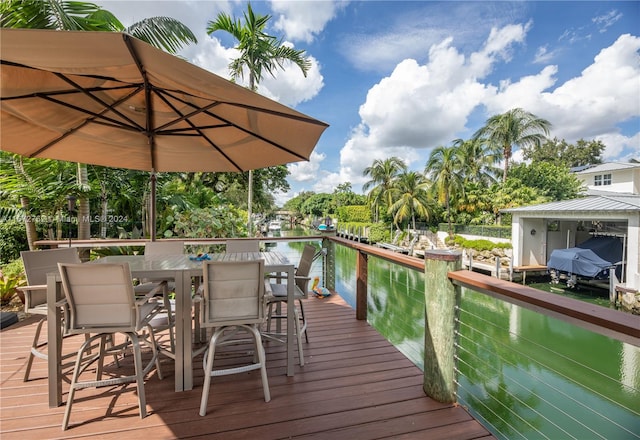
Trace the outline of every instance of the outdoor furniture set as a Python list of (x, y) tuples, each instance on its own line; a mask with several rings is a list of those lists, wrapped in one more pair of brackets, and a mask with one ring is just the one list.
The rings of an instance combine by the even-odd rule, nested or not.
[[(203, 260), (185, 255), (182, 241), (172, 248), (161, 248), (159, 243), (149, 242), (144, 255), (109, 256), (81, 264), (76, 250), (71, 248), (22, 253), (29, 285), (25, 287), (25, 312), (47, 316), (47, 342), (39, 342), (43, 320), (38, 324), (24, 378), (27, 382), (34, 356), (48, 360), (49, 407), (62, 405), (62, 380), (67, 380), (62, 371), (69, 366), (68, 357), (76, 356), (62, 429), (67, 429), (75, 393), (77, 389), (136, 382), (140, 417), (146, 417), (144, 378), (155, 367), (158, 377), (163, 379), (158, 356), (163, 353), (175, 361), (175, 392), (193, 389), (193, 358), (204, 352), (203, 365), (205, 374), (199, 414), (206, 414), (211, 377), (260, 369), (265, 401), (270, 400), (263, 338), (285, 343), (287, 347), (287, 376), (294, 376), (294, 353), (296, 340), (300, 365), (304, 365), (302, 334), (308, 330), (301, 299), (305, 298), (314, 248), (306, 246), (297, 269), (280, 252), (260, 252), (258, 240), (234, 240), (228, 242), (227, 252), (210, 254)], [(237, 332), (247, 332), (255, 344), (254, 364), (219, 368), (213, 366), (217, 346), (237, 342)], [(133, 350), (135, 375), (102, 377), (105, 356), (113, 356), (118, 367), (118, 355), (127, 350)], [(86, 339), (76, 352), (62, 356), (62, 337), (84, 333)], [(94, 381), (79, 377), (90, 365), (97, 365)], [(212, 332), (200, 349), (193, 346), (207, 329)], [(150, 348), (151, 358), (143, 366), (141, 345)], [(170, 346), (161, 345), (158, 334), (169, 332)], [(277, 320), (277, 331), (271, 332), (270, 321)], [(286, 332), (280, 332), (282, 319), (287, 319)], [(175, 300), (169, 298), (170, 284), (175, 293)], [(281, 308), (283, 302), (290, 305), (283, 314)], [(48, 344), (47, 355), (39, 349)], [(132, 283), (135, 278), (142, 282), (136, 286)]]

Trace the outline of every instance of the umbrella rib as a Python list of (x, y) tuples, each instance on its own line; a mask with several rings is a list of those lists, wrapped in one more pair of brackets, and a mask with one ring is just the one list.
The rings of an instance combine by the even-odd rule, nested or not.
[(122, 36), (125, 44), (142, 77), (145, 97), (146, 111), (146, 124), (145, 131), (149, 142), (151, 161), (151, 167), (154, 171), (156, 168), (156, 151), (155, 138), (152, 123), (152, 114), (151, 87), (146, 70), (139, 57), (133, 45), (133, 38), (127, 34), (122, 33)]
[[(143, 128), (128, 118), (124, 118), (134, 125), (128, 125), (121, 121), (106, 116), (102, 113), (113, 110), (112, 106), (107, 106), (99, 113), (93, 112), (83, 108), (56, 99), (47, 95), (34, 94), (34, 96), (77, 111), (84, 114), (89, 115), (96, 119), (89, 118), (82, 122), (86, 122), (101, 123), (97, 119), (102, 119), (113, 123), (112, 126), (137, 131), (142, 131)], [(73, 131), (80, 127), (78, 127), (71, 130)], [(118, 105), (117, 101), (114, 105)]]
[[(224, 157), (239, 171), (243, 171), (241, 167), (223, 151), (203, 132), (201, 128), (196, 126), (188, 117), (202, 113), (208, 114), (207, 109), (212, 107), (218, 105), (218, 102), (214, 102), (203, 108), (199, 108), (189, 103), (186, 104), (196, 108), (197, 110), (186, 116), (181, 113), (163, 94), (164, 90), (156, 89), (156, 93), (160, 99), (173, 109), (176, 114), (181, 115), (181, 118), (163, 126), (163, 127), (183, 120), (188, 124), (203, 138), (217, 151)], [(168, 93), (167, 94), (171, 97), (180, 101), (181, 100)]]
[[(34, 97), (38, 97), (66, 107), (71, 108), (83, 113), (91, 115), (97, 118), (101, 118), (109, 120), (113, 122), (117, 128), (127, 129), (136, 131), (140, 131), (119, 121), (108, 118), (101, 114), (90, 112), (86, 110), (58, 100), (46, 95), (34, 94)], [(112, 125), (110, 124), (105, 124), (104, 122), (89, 118), (84, 120), (78, 125), (68, 130), (57, 138), (49, 142), (35, 152), (29, 155), (30, 158), (36, 157), (41, 153), (77, 131), (89, 123), (93, 123), (107, 125)], [(129, 95), (117, 101), (113, 104), (116, 105), (125, 100), (132, 95)], [(111, 108), (108, 107), (103, 109), (101, 113), (106, 112)]]
[(141, 128), (138, 124), (127, 116), (120, 112), (115, 106), (116, 105), (128, 99), (136, 94), (141, 90), (139, 85), (129, 94), (123, 99), (117, 101), (111, 105), (105, 102), (101, 99), (91, 93), (90, 93), (66, 76), (57, 72), (53, 72), (56, 76), (69, 84), (76, 89), (101, 105), (107, 110), (111, 111), (125, 120), (129, 122), (133, 126), (137, 126)]
[[(307, 158), (279, 144), (256, 133), (246, 129), (218, 115), (212, 113), (206, 110), (201, 113), (203, 113), (209, 116), (220, 120), (236, 128), (241, 131), (265, 142), (302, 160), (307, 160)], [(234, 105), (248, 109), (252, 109), (258, 111), (264, 110), (265, 113), (283, 116), (287, 116), (286, 114), (279, 112), (261, 109), (251, 106), (226, 102), (216, 101), (218, 105), (223, 104)], [(170, 96), (174, 99), (194, 108), (198, 110), (197, 106), (189, 102), (183, 100), (178, 97), (173, 95), (166, 90), (161, 90), (162, 93), (157, 92), (168, 105), (172, 105), (163, 97), (163, 93)], [(224, 154), (215, 144), (212, 144), (217, 150)], [(321, 125), (327, 125), (321, 122), (313, 120), (314, 121)], [(298, 119), (302, 121), (306, 121), (303, 117)], [(208, 139), (203, 133), (202, 135), (207, 139)]]

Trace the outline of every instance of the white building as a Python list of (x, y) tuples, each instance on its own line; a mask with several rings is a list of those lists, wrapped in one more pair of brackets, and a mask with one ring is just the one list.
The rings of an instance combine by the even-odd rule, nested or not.
[(575, 247), (594, 234), (618, 236), (623, 240), (625, 263), (621, 282), (627, 287), (640, 291), (640, 164), (609, 163), (598, 165), (576, 172), (576, 176), (583, 180), (587, 189), (587, 196), (581, 198), (504, 210), (512, 215), (513, 267), (546, 265), (553, 249)]
[(640, 164), (636, 163), (606, 163), (592, 166), (584, 167), (574, 173), (576, 177), (583, 181), (588, 193), (605, 191), (620, 194), (640, 194)]

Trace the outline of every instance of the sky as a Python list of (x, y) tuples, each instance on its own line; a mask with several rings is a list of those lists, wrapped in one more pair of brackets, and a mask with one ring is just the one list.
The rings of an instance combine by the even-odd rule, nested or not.
[[(551, 122), (551, 136), (571, 143), (581, 139), (602, 141), (606, 146), (602, 159), (607, 162), (640, 159), (640, 1), (446, 1), (270, 1), (252, 1), (254, 12), (271, 16), (266, 31), (294, 48), (303, 50), (313, 64), (305, 77), (296, 65), (287, 65), (273, 77), (267, 74), (260, 83), (258, 92), (330, 125), (321, 137), (309, 161), (289, 164), (291, 192), (274, 194), (279, 206), (302, 191), (333, 192), (336, 186), (349, 181), (355, 193), (361, 193), (361, 185), (369, 179), (362, 172), (376, 160), (396, 156), (402, 158), (412, 170), (423, 171), (432, 148), (449, 145), (456, 139), (468, 139), (492, 116), (519, 107)], [(228, 63), (238, 56), (233, 38), (221, 31), (208, 35), (205, 27), (222, 11), (240, 20), (247, 8), (245, 1), (173, 0), (93, 0), (119, 17), (125, 26), (149, 17), (166, 16), (178, 19), (193, 31), (199, 42), (184, 49), (179, 54), (196, 65), (229, 79)], [(521, 152), (515, 149), (514, 160), (521, 160)]]

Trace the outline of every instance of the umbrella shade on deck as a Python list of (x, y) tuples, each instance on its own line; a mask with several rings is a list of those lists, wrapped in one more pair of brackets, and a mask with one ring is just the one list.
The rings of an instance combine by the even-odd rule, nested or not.
[(62, 31), (19, 29), (1, 29), (0, 36), (1, 76), (0, 81), (0, 149), (32, 158), (46, 158), (112, 167), (161, 172), (213, 171), (224, 172), (242, 171), (307, 160), (324, 130), (328, 125), (242, 87), (123, 33)]

